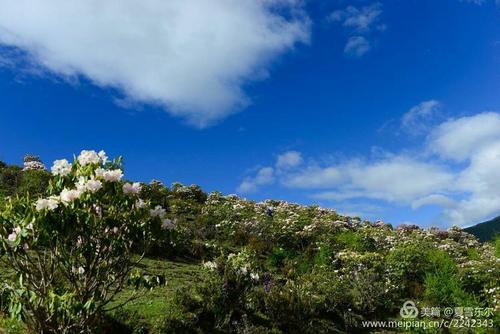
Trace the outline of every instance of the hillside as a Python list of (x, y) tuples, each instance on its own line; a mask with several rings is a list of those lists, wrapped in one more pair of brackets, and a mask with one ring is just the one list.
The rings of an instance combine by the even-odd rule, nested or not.
[(47, 187), (50, 174), (44, 168), (39, 168), (44, 166), (30, 163), (32, 158), (38, 159), (39, 158), (27, 155), (25, 164), (29, 167), (25, 169), (16, 165), (8, 165), (0, 160), (0, 197), (11, 196), (16, 194), (29, 193), (33, 195), (36, 195), (44, 192)]
[[(178, 183), (168, 187), (156, 181), (146, 184), (137, 184), (137, 193), (124, 195), (125, 181), (106, 181), (97, 170), (106, 165), (89, 165), (85, 171), (102, 182), (102, 187), (82, 198), (74, 199), (73, 203), (31, 213), (36, 227), (49, 221), (46, 228), (51, 228), (64, 216), (67, 221), (74, 210), (100, 221), (102, 210), (84, 210), (85, 206), (110, 192), (114, 201), (125, 196), (148, 203), (161, 217), (162, 228), (154, 229), (146, 256), (134, 269), (134, 278), (165, 277), (166, 285), (152, 286), (145, 289), (133, 279), (104, 309), (100, 323), (92, 332), (119, 333), (339, 333), (368, 332), (379, 326), (367, 327), (363, 321), (402, 320), (400, 309), (406, 300), (414, 301), (421, 310), (433, 307), (467, 307), (494, 310), (491, 314), (479, 314), (478, 319), (486, 320), (486, 332), (499, 322), (500, 290), (497, 280), (500, 274), (500, 264), (491, 245), (479, 243), (473, 236), (457, 228), (447, 230), (423, 229), (413, 225), (403, 225), (396, 228), (382, 222), (369, 222), (341, 215), (331, 209), (272, 200), (257, 202), (215, 192), (207, 194), (197, 185), (186, 186)], [(3, 166), (17, 171), (15, 180), (25, 180), (21, 183), (11, 183), (10, 194), (21, 195), (20, 199), (0, 200), (0, 236), (4, 241), (19, 221), (17, 211), (12, 221), (8, 218), (18, 205), (23, 213), (41, 196), (53, 199), (54, 187), (70, 187), (78, 178), (71, 176), (55, 176), (43, 171), (23, 171), (19, 168)], [(1, 258), (0, 279), (5, 283), (0, 291), (0, 334), (2, 327), (10, 333), (26, 333), (23, 322), (2, 319), (13, 309), (7, 306), (17, 298), (6, 286), (18, 281), (9, 261)], [(22, 197), (26, 190), (19, 190), (15, 184), (43, 185), (52, 184), (48, 189), (29, 187), (30, 198)], [(6, 242), (4, 256), (17, 256)], [(71, 229), (58, 231), (70, 234), (79, 226), (72, 220)], [(427, 316), (420, 319), (426, 323), (439, 318)], [(25, 255), (32, 251), (21, 247), (16, 250)], [(136, 254), (125, 261), (133, 261), (141, 255)], [(106, 228), (104, 233), (110, 233), (114, 228)], [(37, 181), (32, 183), (32, 174)]]
[(500, 234), (500, 216), (490, 220), (464, 229), (466, 231), (476, 236), (481, 242), (489, 241), (493, 240), (496, 236), (496, 235)]

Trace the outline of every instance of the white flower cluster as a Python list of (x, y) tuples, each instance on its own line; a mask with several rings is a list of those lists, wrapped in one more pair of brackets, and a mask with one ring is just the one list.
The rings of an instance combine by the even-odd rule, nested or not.
[[(35, 206), (37, 211), (47, 210), (52, 211), (56, 209), (60, 203), (67, 205), (80, 198), (82, 194), (87, 192), (94, 193), (103, 188), (103, 181), (108, 182), (117, 182), (122, 179), (123, 173), (121, 169), (115, 169), (109, 170), (99, 167), (94, 171), (94, 175), (89, 178), (81, 176), (75, 185), (76, 189), (64, 188), (58, 196), (52, 196), (48, 198), (41, 198), (36, 201)], [(104, 151), (99, 152), (88, 150), (83, 150), (77, 158), (79, 165), (84, 166), (91, 164), (105, 164), (109, 159)], [(65, 176), (70, 174), (72, 169), (72, 164), (65, 159), (55, 160), (51, 169), (52, 173), (55, 175)], [(133, 183), (126, 191), (124, 185), (124, 192), (128, 194), (128, 191), (135, 192), (139, 192), (141, 188), (139, 183)]]
[(135, 204), (135, 208), (138, 209), (143, 209), (147, 207), (147, 203), (142, 199), (138, 199)]
[(162, 207), (159, 205), (152, 209), (150, 210), (150, 214), (152, 218), (158, 217), (162, 219), (164, 218), (166, 214), (166, 210)]
[(175, 228), (175, 224), (170, 219), (164, 218), (163, 220), (162, 218), (162, 223), (161, 228), (165, 230), (166, 229), (171, 230)]
[(260, 277), (259, 277), (258, 273), (250, 272), (247, 266), (245, 265), (238, 269), (238, 274), (240, 274), (242, 276), (248, 276), (253, 281), (258, 281)]
[(37, 200), (36, 205), (36, 210), (38, 211), (47, 210), (51, 211), (56, 209), (58, 207), (59, 203), (58, 199), (53, 197), (48, 197), (50, 198), (41, 198)]
[[(8, 236), (7, 239), (9, 242), (14, 243), (17, 239), (22, 233), (22, 229), (20, 226), (16, 226)], [(27, 225), (27, 229), (29, 230), (33, 230), (33, 224), (31, 223)], [(27, 244), (24, 244), (23, 248), (25, 249), (25, 250), (29, 248)]]
[(216, 262), (214, 261), (206, 261), (208, 262), (204, 262), (203, 265), (206, 268), (212, 271), (216, 270), (218, 266)]
[(60, 160), (55, 160), (51, 169), (52, 174), (55, 175), (65, 176), (70, 174), (72, 166), (71, 162), (70, 164), (66, 159), (62, 159)]
[(138, 182), (133, 182), (135, 183), (125, 183), (123, 186), (123, 192), (126, 194), (139, 194), (142, 189), (142, 185)]
[(60, 200), (64, 205), (68, 205), (69, 203), (73, 202), (81, 196), (82, 192), (82, 191), (75, 189), (69, 189), (65, 188), (61, 191), (60, 196)]
[(103, 187), (103, 185), (101, 181), (94, 178), (88, 179), (88, 180), (83, 177), (80, 177), (78, 182), (76, 185), (77, 190), (81, 192), (82, 193), (88, 191), (92, 193), (94, 193), (99, 190)]
[(18, 235), (20, 235), (22, 230), (20, 230), (22, 229), (18, 226), (13, 229), (12, 233), (9, 234), (7, 239), (11, 242), (15, 242), (17, 239)]
[(162, 223), (161, 228), (165, 230), (167, 229), (170, 230), (175, 229), (176, 225), (173, 221), (167, 218), (166, 217), (166, 210), (162, 207), (159, 205), (154, 208), (155, 209), (150, 209), (150, 215), (152, 218), (156, 218), (156, 217), (160, 218)]
[(42, 162), (38, 156), (32, 155), (26, 155), (24, 158), (24, 166), (23, 171), (32, 170), (45, 170), (45, 166)]
[(248, 272), (248, 268), (246, 266), (242, 266), (244, 267), (239, 268), (238, 273), (240, 273), (242, 275), (246, 275)]
[(81, 166), (85, 166), (89, 164), (105, 164), (108, 160), (108, 158), (105, 152), (101, 150), (98, 154), (96, 151), (90, 150), (82, 150), (80, 154), (77, 159), (79, 163)]
[(100, 168), (99, 168), (95, 170), (95, 173), (96, 177), (101, 178), (105, 181), (110, 182), (117, 182), (121, 180), (123, 176), (123, 172), (119, 169), (107, 170)]
[[(97, 152), (93, 150), (82, 150), (77, 159), (80, 166), (86, 166), (90, 164), (103, 164), (107, 163), (108, 159), (107, 154), (103, 151)], [(51, 169), (52, 174), (55, 175), (65, 176), (70, 174), (72, 166), (72, 164), (65, 159), (55, 160)]]
[(26, 161), (28, 162), (24, 162), (24, 164), (23, 171), (30, 170), (45, 170), (45, 166), (42, 162), (38, 161)]
[(85, 273), (85, 269), (81, 266), (77, 268), (73, 267), (72, 269), (72, 273), (75, 274), (83, 275)]

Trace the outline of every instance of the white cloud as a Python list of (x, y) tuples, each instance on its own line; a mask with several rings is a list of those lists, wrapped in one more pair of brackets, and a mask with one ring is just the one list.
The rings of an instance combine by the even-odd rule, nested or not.
[(370, 43), (365, 37), (361, 36), (352, 36), (354, 37), (350, 37), (345, 46), (344, 51), (346, 54), (357, 57), (360, 57), (367, 53), (370, 49), (371, 48)]
[(445, 214), (461, 224), (469, 224), (480, 219), (500, 215), (500, 138), (488, 142), (478, 143), (471, 155), (468, 166), (461, 171), (456, 185), (457, 191), (461, 191), (469, 195), (465, 198), (458, 202), (456, 206), (448, 209)]
[(431, 135), (430, 140), (430, 148), (434, 153), (438, 154), (444, 158), (459, 161), (463, 161), (469, 158), (477, 151), (478, 147), (482, 147), (494, 140), (500, 139), (500, 114), (493, 112), (486, 112), (469, 117), (465, 117), (443, 123), (436, 128)]
[(427, 139), (422, 146), (408, 149), (403, 153), (320, 165), (309, 158), (310, 163), (276, 176), (276, 182), (288, 188), (303, 189), (311, 197), (320, 200), (330, 200), (347, 206), (350, 200), (358, 199), (377, 200), (418, 209), (430, 205), (441, 208), (441, 225), (470, 225), (500, 215), (500, 113), (486, 112), (471, 116), (449, 120), (436, 126), (430, 132)]
[(327, 188), (334, 187), (338, 185), (342, 182), (345, 177), (344, 173), (336, 167), (331, 167), (321, 168), (316, 166), (312, 166), (304, 170), (299, 173), (289, 175), (284, 178), (283, 183), (287, 186), (293, 188), (313, 189), (316, 188)]
[(401, 120), (401, 126), (404, 131), (411, 134), (416, 135), (426, 132), (429, 128), (428, 122), (434, 117), (436, 113), (439, 109), (441, 105), (439, 101), (435, 100), (427, 100), (429, 101), (424, 101), (413, 107), (406, 113), (403, 116)]
[(289, 180), (283, 181), (287, 186), (312, 189), (335, 188), (335, 191), (322, 192), (316, 195), (317, 198), (337, 200), (344, 200), (354, 198), (368, 198), (385, 200), (390, 202), (409, 203), (438, 189), (445, 187), (453, 180), (453, 176), (443, 166), (418, 161), (404, 156), (394, 156), (375, 161), (354, 161), (332, 166), (305, 170), (300, 175), (295, 175)]
[(253, 177), (246, 178), (238, 187), (237, 192), (242, 193), (249, 193), (256, 192), (260, 186), (272, 184), (275, 181), (274, 170), (272, 167), (265, 167), (258, 170), (257, 174)]
[(439, 165), (428, 162), (422, 162), (415, 159), (403, 156), (397, 156), (386, 160), (369, 163), (362, 165), (350, 170), (351, 182), (349, 186), (359, 191), (361, 197), (375, 198), (395, 202), (408, 203), (420, 197), (440, 190), (444, 188), (453, 181), (453, 175), (445, 168)]
[(386, 25), (379, 22), (382, 12), (382, 5), (377, 2), (370, 5), (362, 7), (359, 9), (353, 6), (349, 6), (344, 9), (334, 11), (327, 17), (327, 21), (332, 22), (338, 22), (348, 29), (353, 36), (350, 36), (344, 48), (344, 53), (351, 56), (360, 57), (367, 53), (371, 48), (371, 43), (367, 37), (372, 31), (376, 30), (380, 32), (386, 29)]
[(447, 208), (456, 205), (456, 202), (450, 198), (444, 195), (437, 194), (433, 194), (418, 199), (413, 201), (410, 206), (414, 209), (417, 209), (424, 206), (431, 205), (435, 205)]
[(303, 161), (302, 157), (300, 152), (294, 151), (288, 151), (278, 156), (276, 164), (276, 167), (280, 169), (286, 169), (295, 167), (301, 164)]
[(373, 5), (365, 6), (360, 9), (353, 6), (349, 6), (342, 10), (337, 10), (333, 12), (329, 15), (328, 20), (334, 22), (342, 22), (342, 25), (346, 27), (352, 28), (359, 32), (365, 32), (370, 30), (373, 25), (377, 22), (379, 18), (382, 13), (381, 4), (379, 3), (374, 3)]
[(83, 75), (99, 86), (118, 89), (131, 101), (159, 105), (172, 114), (185, 118), (194, 125), (205, 126), (245, 106), (249, 101), (241, 87), (248, 81), (265, 78), (271, 61), (293, 47), (296, 43), (307, 41), (309, 36), (309, 21), (301, 8), (301, 0), (208, 0), (204, 1), (184, 0), (146, 0), (139, 2), (131, 0), (76, 0), (72, 1), (58, 0), (37, 1), (33, 0), (20, 0), (14, 1), (0, 0), (0, 44), (25, 50), (34, 64), (62, 77), (73, 77)]
[(243, 194), (256, 192), (262, 186), (274, 183), (277, 175), (283, 175), (283, 173), (289, 172), (293, 168), (299, 166), (303, 161), (301, 153), (296, 151), (288, 151), (277, 156), (275, 167), (265, 167), (258, 169), (258, 170), (255, 176), (246, 177), (237, 188), (237, 192)]
[(457, 224), (468, 225), (500, 214), (500, 113), (486, 112), (472, 116), (451, 120), (440, 125), (432, 134), (429, 143), (431, 149), (442, 158), (465, 165), (458, 173), (457, 182), (453, 185), (455, 191), (464, 195), (453, 207), (447, 208), (444, 212), (446, 217)]
[(336, 211), (343, 215), (351, 217), (362, 217), (366, 219), (366, 217), (379, 217), (382, 212), (383, 214), (383, 207), (369, 203), (364, 202), (362, 203), (347, 203), (341, 204), (336, 207)]

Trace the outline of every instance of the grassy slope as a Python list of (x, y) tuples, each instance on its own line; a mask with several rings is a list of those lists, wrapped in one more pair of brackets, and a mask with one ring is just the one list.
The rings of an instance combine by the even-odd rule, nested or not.
[[(137, 297), (116, 312), (111, 312), (112, 316), (120, 318), (120, 314), (131, 315), (134, 317), (132, 327), (142, 326), (151, 330), (161, 325), (164, 320), (177, 320), (182, 321), (186, 315), (181, 314), (175, 304), (174, 299), (176, 290), (183, 290), (188, 289), (197, 282), (197, 278), (201, 270), (201, 265), (194, 263), (190, 263), (182, 261), (171, 261), (159, 259), (144, 259), (140, 265), (141, 269), (148, 273), (161, 274), (165, 275), (167, 282), (166, 286), (152, 289), (154, 290), (136, 292), (133, 288), (129, 288), (123, 291), (115, 300), (114, 305), (121, 303), (131, 297)], [(125, 322), (127, 319), (119, 319)]]
[[(185, 321), (188, 315), (181, 313), (179, 309), (175, 307), (174, 297), (176, 289), (187, 289), (191, 286), (196, 283), (201, 271), (200, 264), (181, 261), (171, 261), (167, 260), (146, 258), (140, 264), (139, 270), (149, 273), (164, 274), (167, 279), (166, 286), (157, 288), (136, 293), (133, 288), (129, 288), (123, 291), (116, 299), (112, 306), (118, 305), (132, 296), (138, 297), (131, 301), (124, 306), (110, 312), (111, 318), (118, 318), (121, 322), (126, 323), (129, 327), (128, 329), (120, 328), (120, 332), (136, 330), (143, 328), (152, 333), (166, 320)], [(2, 318), (0, 313), (0, 334), (9, 333), (13, 334), (24, 333), (22, 326), (14, 321), (9, 319)], [(114, 329), (118, 332), (118, 328)]]

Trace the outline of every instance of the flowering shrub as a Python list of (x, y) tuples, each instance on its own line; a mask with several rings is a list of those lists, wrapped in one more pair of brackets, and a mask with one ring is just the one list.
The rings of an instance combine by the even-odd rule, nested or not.
[[(175, 277), (187, 279), (190, 289), (184, 285), (172, 300), (155, 293), (154, 297), (173, 304), (177, 318), (161, 318), (162, 332), (232, 332), (279, 333), (358, 332), (360, 321), (400, 319), (399, 309), (406, 300), (413, 300), (419, 308), (450, 307), (488, 308), (495, 310), (494, 322), (498, 325), (500, 310), (500, 278), (499, 240), (493, 245), (479, 243), (476, 238), (460, 229), (422, 229), (414, 225), (402, 225), (397, 228), (379, 221), (373, 223), (340, 215), (333, 210), (273, 200), (258, 202), (245, 200), (235, 195), (205, 194), (198, 186), (175, 183), (169, 188), (157, 181), (147, 184), (124, 182), (120, 160), (108, 161), (104, 152), (84, 151), (73, 161), (57, 160), (51, 168), (50, 184), (44, 196), (23, 195), (0, 204), (0, 242), (7, 267), (18, 276), (0, 292), (0, 307), (10, 304), (10, 313), (24, 319), (32, 329), (53, 332), (96, 331), (100, 313), (110, 308), (109, 300), (126, 285), (151, 287), (164, 281), (132, 268), (145, 252), (163, 260), (182, 261), (199, 268)], [(39, 169), (22, 173), (48, 173)], [(196, 271), (204, 279), (193, 279)]]
[[(479, 307), (493, 309), (498, 315), (500, 308), (498, 278), (500, 274), (500, 262), (492, 246), (479, 243), (475, 237), (457, 228), (447, 230), (423, 229), (416, 226), (402, 226), (396, 229), (380, 221), (372, 223), (340, 216), (333, 211), (313, 206), (306, 207), (280, 201), (250, 202), (237, 197), (212, 193), (202, 207), (199, 221), (213, 228), (215, 233), (206, 237), (204, 242), (213, 243), (218, 251), (225, 254), (238, 248), (244, 252), (230, 256), (222, 256), (203, 264), (210, 273), (208, 287), (197, 293), (204, 301), (204, 313), (218, 320), (216, 326), (227, 331), (252, 332), (257, 326), (264, 327), (263, 331), (316, 333), (321, 332), (356, 332), (361, 321), (397, 318), (403, 302), (410, 299), (416, 301), (419, 307)], [(259, 279), (255, 282), (242, 275), (245, 269), (258, 272)]]
[[(72, 164), (65, 159), (55, 161), (51, 169), (53, 177), (44, 196), (33, 200), (29, 195), (10, 199), (3, 204), (0, 213), (0, 245), (4, 254), (5, 266), (13, 270), (17, 279), (8, 285), (11, 315), (21, 318), (33, 332), (54, 333), (94, 333), (100, 316), (114, 296), (127, 284), (133, 269), (162, 225), (167, 224), (162, 207), (151, 209), (147, 200), (140, 199), (141, 183), (122, 183), (121, 159), (109, 161), (104, 152), (82, 151)], [(137, 278), (132, 278), (137, 286)]]
[(32, 155), (26, 155), (24, 158), (24, 166), (23, 171), (32, 170), (45, 170), (45, 166), (38, 156)]
[(202, 283), (196, 287), (184, 301), (185, 312), (193, 312), (193, 295), (203, 295), (201, 305), (197, 305), (198, 317), (211, 319), (210, 328), (225, 332), (248, 332), (257, 317), (256, 311), (260, 308), (261, 299), (258, 291), (262, 291), (261, 278), (260, 274), (261, 270), (260, 265), (254, 253), (247, 249), (243, 249), (239, 252), (220, 256), (213, 261), (203, 262), (205, 277)]

